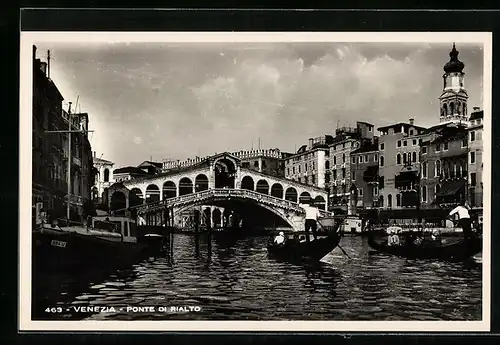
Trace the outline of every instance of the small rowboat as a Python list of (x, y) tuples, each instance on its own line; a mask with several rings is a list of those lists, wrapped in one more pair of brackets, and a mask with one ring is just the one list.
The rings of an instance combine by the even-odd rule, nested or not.
[(420, 245), (416, 245), (410, 242), (394, 246), (389, 246), (385, 240), (376, 240), (372, 234), (368, 239), (368, 243), (370, 247), (378, 252), (413, 259), (438, 259), (452, 261), (464, 261), (482, 251), (482, 238), (478, 236), (466, 241), (463, 237), (457, 238), (448, 238), (444, 239), (440, 242), (424, 239)]
[(294, 239), (288, 239), (282, 244), (274, 244), (274, 237), (270, 237), (267, 246), (268, 253), (272, 256), (292, 261), (319, 261), (338, 246), (341, 238), (339, 230), (343, 222), (343, 218), (335, 219), (333, 226), (328, 227), (328, 233), (323, 237), (318, 236), (318, 238), (309, 242), (306, 241), (300, 242)]

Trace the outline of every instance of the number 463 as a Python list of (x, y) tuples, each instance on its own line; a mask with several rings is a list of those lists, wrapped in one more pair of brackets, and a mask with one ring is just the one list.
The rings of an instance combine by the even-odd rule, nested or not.
[(62, 311), (62, 307), (47, 307), (45, 310), (45, 312), (50, 313), (61, 313)]

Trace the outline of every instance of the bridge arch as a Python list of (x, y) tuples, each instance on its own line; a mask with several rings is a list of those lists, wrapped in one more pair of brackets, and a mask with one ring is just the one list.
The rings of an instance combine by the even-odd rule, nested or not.
[[(212, 200), (217, 198), (211, 198), (209, 199), (200, 199), (202, 200), (193, 199), (193, 201), (185, 203), (180, 207), (175, 209), (174, 216), (180, 214), (194, 206), (207, 205), (211, 205)], [(262, 203), (258, 203), (258, 206), (268, 210), (281, 218), (292, 228), (294, 228), (293, 222), (289, 219), (282, 213), (278, 210), (266, 204)], [(216, 221), (217, 220), (213, 219), (215, 214), (208, 207), (204, 209), (205, 221), (210, 222), (211, 217), (215, 225)], [(235, 196), (234, 198), (236, 199), (239, 197)], [(256, 198), (253, 200), (257, 202)], [(289, 212), (285, 212), (286, 215)]]
[(303, 204), (311, 201), (312, 200), (311, 196), (309, 192), (304, 191), (304, 192), (301, 193), (299, 197), (299, 203), (303, 203)]
[(285, 200), (291, 201), (293, 202), (297, 202), (298, 200), (298, 195), (297, 191), (294, 187), (290, 187), (286, 189), (285, 196)]
[(269, 194), (269, 184), (266, 180), (262, 179), (257, 182), (255, 191), (262, 194)]
[(237, 162), (233, 159), (226, 156), (224, 156), (214, 160), (213, 164), (215, 176), (215, 188), (225, 188), (223, 187), (231, 188), (235, 188), (235, 182), (237, 166)]
[(322, 210), (326, 210), (326, 202), (324, 198), (321, 196), (319, 195), (314, 198), (314, 203), (317, 208)]
[(160, 190), (156, 184), (151, 184), (147, 186), (146, 191), (146, 201), (147, 203), (151, 203), (156, 202), (160, 200)]
[(175, 197), (177, 196), (177, 188), (176, 184), (172, 181), (167, 181), (163, 183), (162, 193), (163, 199), (163, 200)]
[(208, 190), (209, 185), (209, 181), (207, 176), (204, 174), (198, 174), (195, 179), (195, 192), (199, 192), (201, 191)]
[(283, 186), (279, 183), (274, 183), (271, 188), (271, 196), (273, 196), (278, 198), (283, 199), (284, 195), (282, 194), (284, 193)]
[(253, 190), (255, 189), (254, 182), (253, 178), (247, 175), (242, 178), (241, 187), (241, 189)]
[(120, 191), (114, 191), (112, 195), (111, 194), (110, 211), (114, 211), (127, 208), (127, 199), (124, 192)]
[(180, 196), (193, 193), (193, 183), (191, 179), (187, 177), (183, 177), (179, 182), (179, 196)]
[(144, 202), (144, 196), (140, 188), (133, 188), (130, 190), (129, 197), (129, 206), (131, 207), (143, 204)]

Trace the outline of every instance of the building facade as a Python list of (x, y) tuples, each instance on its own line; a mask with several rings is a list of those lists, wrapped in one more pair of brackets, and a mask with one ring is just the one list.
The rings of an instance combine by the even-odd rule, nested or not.
[(93, 165), (95, 169), (94, 174), (94, 179), (95, 183), (92, 189), (92, 199), (95, 205), (100, 205), (107, 200), (103, 198), (104, 192), (108, 187), (114, 183), (113, 169), (114, 163), (108, 160), (96, 157), (96, 153), (94, 150), (93, 161)]
[(478, 109), (480, 108), (475, 108), (469, 119), (468, 140), (468, 200), (471, 207), (483, 207), (483, 129), (484, 111)]
[[(81, 221), (91, 212), (91, 187), (94, 183), (92, 156), (90, 143), (88, 139), (88, 124), (89, 118), (87, 113), (72, 114), (70, 108), (66, 112), (62, 107), (63, 97), (49, 75), (50, 65), (36, 58), (36, 47), (33, 45), (33, 207), (37, 203), (42, 203), (50, 218), (67, 218), (67, 203), (70, 203), (70, 220)], [(68, 179), (68, 169), (69, 165), (71, 177)], [(69, 134), (68, 130), (79, 131)], [(71, 162), (67, 163), (71, 156)], [(70, 184), (68, 190), (68, 180)]]
[(353, 198), (350, 200), (352, 208), (353, 208), (351, 213), (355, 214), (366, 209), (370, 209), (378, 207), (379, 186), (379, 176), (378, 157), (379, 153), (378, 148), (378, 137), (376, 137), (371, 141), (365, 141), (361, 143), (359, 148), (351, 152), (351, 181), (354, 186), (351, 190)]

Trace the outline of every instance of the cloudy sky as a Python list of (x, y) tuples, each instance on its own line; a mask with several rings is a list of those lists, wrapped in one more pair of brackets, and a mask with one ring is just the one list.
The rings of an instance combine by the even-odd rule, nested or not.
[[(428, 126), (439, 122), (439, 96), (443, 86), (443, 66), (448, 60), (452, 44), (376, 43), (127, 43), (120, 44), (89, 43), (37, 44), (37, 56), (46, 62), (46, 50), (51, 49), (51, 76), (67, 102), (72, 101), (74, 107), (78, 94), (80, 111), (90, 113), (91, 145), (98, 155), (115, 162), (115, 167), (140, 164), (143, 160), (183, 159), (196, 156), (205, 156), (218, 152), (257, 148), (259, 139), (262, 148), (278, 148), (290, 152), (307, 142), (308, 138), (333, 133), (338, 125), (355, 125), (355, 121), (365, 121), (380, 126), (414, 118), (417, 125)], [(469, 95), (469, 108), (482, 105), (483, 51), (481, 45), (461, 44), (456, 46), (460, 53), (459, 59), (465, 63), (466, 85)]]

